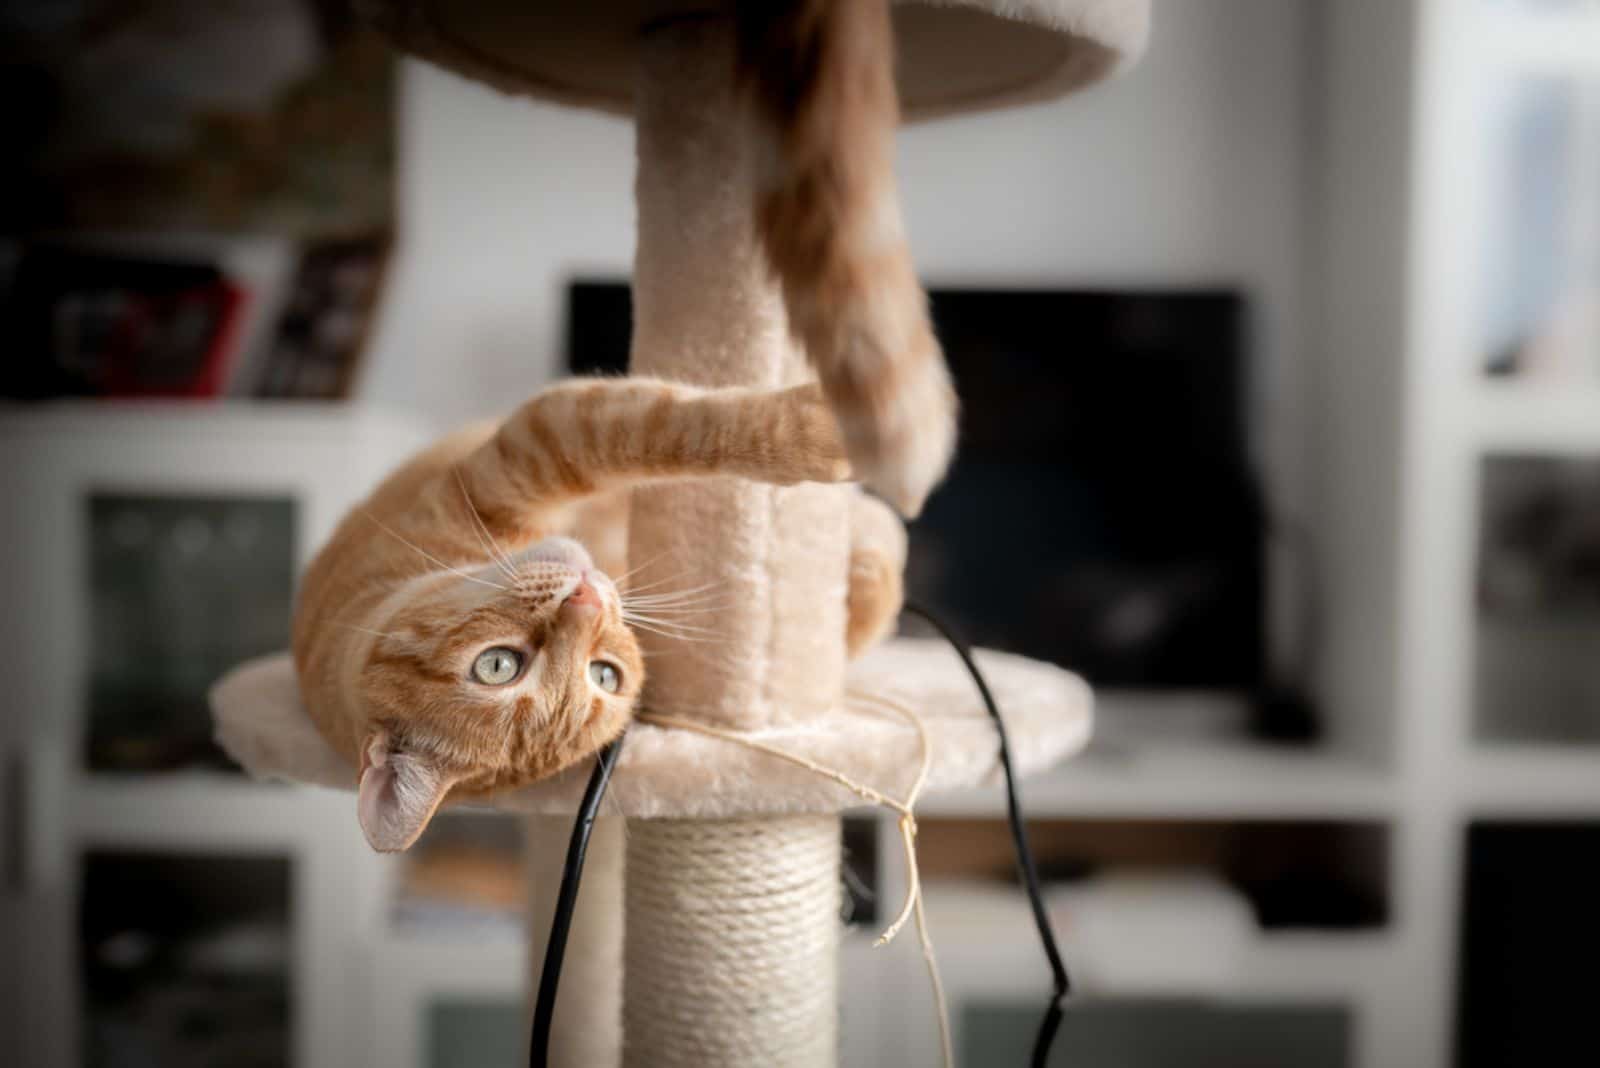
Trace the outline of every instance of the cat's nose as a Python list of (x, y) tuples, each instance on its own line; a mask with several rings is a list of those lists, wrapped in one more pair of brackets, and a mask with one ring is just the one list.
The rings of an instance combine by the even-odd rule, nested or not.
[(598, 590), (586, 579), (582, 579), (562, 604), (563, 611), (586, 614), (597, 613), (603, 605)]

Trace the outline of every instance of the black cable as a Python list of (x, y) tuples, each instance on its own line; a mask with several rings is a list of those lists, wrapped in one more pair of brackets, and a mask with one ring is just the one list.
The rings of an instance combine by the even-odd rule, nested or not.
[[(906, 602), (902, 610), (928, 622), (949, 642), (972, 677), (997, 731), (1000, 759), (1005, 778), (1008, 817), (1019, 873), (1027, 893), (1041, 943), (1053, 976), (1053, 995), (1035, 1038), (1031, 1062), (1034, 1068), (1044, 1068), (1063, 1015), (1063, 1003), (1072, 985), (1059, 951), (1040, 890), (1037, 871), (1026, 832), (1006, 728), (992, 694), (967, 645), (940, 619), (918, 603)], [(600, 752), (578, 811), (568, 849), (544, 959), (534, 1011), (529, 1056), (530, 1068), (547, 1068), (549, 1041), (558, 986), (586, 852), (600, 804), (626, 736), (620, 736)]]
[(624, 742), (625, 735), (620, 735), (600, 752), (578, 810), (568, 848), (539, 982), (532, 1025), (529, 1055), (530, 1068), (546, 1068), (555, 1003), (564, 956), (588, 845), (600, 804)]
[(1005, 779), (1008, 818), (1019, 874), (1027, 894), (1042, 947), (1052, 972), (1053, 994), (1036, 1036), (1031, 1062), (1034, 1068), (1043, 1068), (1063, 1014), (1062, 1003), (1071, 991), (1071, 983), (1060, 953), (1042, 896), (1037, 870), (1027, 836), (1006, 729), (993, 696), (967, 645), (944, 622), (923, 606), (907, 600), (902, 611), (925, 620), (950, 643), (973, 678), (986, 708), (994, 722), (999, 742), (999, 755)]

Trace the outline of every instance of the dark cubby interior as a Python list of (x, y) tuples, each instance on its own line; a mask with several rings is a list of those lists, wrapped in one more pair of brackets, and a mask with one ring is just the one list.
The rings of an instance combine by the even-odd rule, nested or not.
[(207, 693), (218, 678), (241, 661), (288, 646), (295, 567), (296, 503), (289, 497), (211, 496), (172, 493), (94, 492), (87, 498), (88, 654), (86, 765), (95, 771), (146, 772), (191, 768), (231, 769), (233, 765), (215, 743)]
[[(1338, 1004), (1255, 1004), (1172, 999), (1118, 999), (1087, 999), (1071, 1006), (1045, 1063), (1060, 1068), (1285, 1068), (1342, 1068), (1351, 1063), (1352, 1011)], [(967, 1004), (962, 1013), (963, 1037), (959, 1063), (963, 1068), (1028, 1064), (1039, 1012), (1037, 1006), (979, 1002)]]
[(83, 857), (79, 924), (84, 1063), (92, 1068), (185, 1068), (217, 1065), (262, 1068), (290, 1063), (291, 862), (283, 857), (93, 851)]
[(1455, 1062), (1462, 1068), (1593, 1063), (1593, 1021), (1596, 961), (1600, 959), (1600, 821), (1582, 822), (1483, 822), (1471, 824), (1466, 836)]

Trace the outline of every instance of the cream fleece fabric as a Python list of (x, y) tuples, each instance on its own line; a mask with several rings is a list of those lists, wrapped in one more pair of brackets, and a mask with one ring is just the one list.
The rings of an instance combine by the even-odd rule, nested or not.
[[(777, 488), (731, 478), (671, 484), (634, 492), (630, 521), (630, 561), (657, 561), (641, 578), (681, 574), (687, 587), (715, 583), (715, 608), (687, 620), (705, 631), (689, 642), (641, 637), (650, 664), (643, 705), (657, 711), (745, 728), (813, 720), (834, 704), (843, 676), (851, 489), (844, 486), (809, 485)], [(782, 301), (753, 233), (754, 164), (747, 125), (733, 96), (731, 31), (725, 25), (696, 21), (658, 32), (643, 67), (638, 120), (638, 241), (635, 261), (632, 372), (712, 386), (742, 385), (775, 388), (804, 379), (808, 371), (790, 339)]]
[[(898, 80), (903, 114), (910, 121), (1052, 99), (1110, 76), (1136, 59), (1148, 40), (1150, 0), (894, 0)], [(634, 85), (644, 52), (639, 42), (650, 26), (702, 15), (720, 5), (702, 0), (592, 0), (579, 4), (554, 4), (536, 0), (355, 0), (356, 9), (406, 51), (507, 92), (530, 95), (566, 104), (626, 114), (635, 111)]]
[[(931, 790), (998, 783), (997, 738), (972, 682), (953, 651), (941, 641), (899, 638), (882, 644), (849, 666), (847, 698), (818, 722), (766, 728), (755, 735), (765, 742), (843, 772), (894, 797), (903, 794), (916, 771), (920, 748), (916, 733), (899, 718), (848, 695), (870, 693), (894, 698), (923, 716), (932, 745)], [(630, 817), (705, 817), (833, 811), (862, 804), (855, 796), (811, 772), (734, 743), (697, 734), (639, 724), (630, 729), (606, 807)], [(320, 736), (301, 702), (291, 658), (284, 652), (245, 663), (223, 678), (210, 693), (218, 742), (254, 776), (354, 790), (357, 773)], [(1092, 715), (1091, 692), (1080, 678), (1055, 666), (985, 649), (977, 655), (1005, 718), (1019, 772), (1043, 769), (1081, 749), (1089, 739)], [(591, 769), (587, 765), (499, 799), (494, 806), (514, 811), (560, 813), (573, 811)]]

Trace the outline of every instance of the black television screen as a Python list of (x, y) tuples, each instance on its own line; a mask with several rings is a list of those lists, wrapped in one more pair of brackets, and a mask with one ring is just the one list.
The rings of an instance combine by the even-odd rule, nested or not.
[[(1252, 691), (1264, 681), (1264, 525), (1247, 443), (1244, 302), (1227, 291), (1106, 292), (945, 289), (930, 293), (935, 321), (962, 399), (961, 445), (950, 475), (912, 526), (907, 594), (945, 613), (974, 643), (1062, 663), (1104, 688)], [(569, 362), (574, 372), (619, 371), (626, 367), (628, 292), (620, 283), (574, 284), (569, 305)]]

